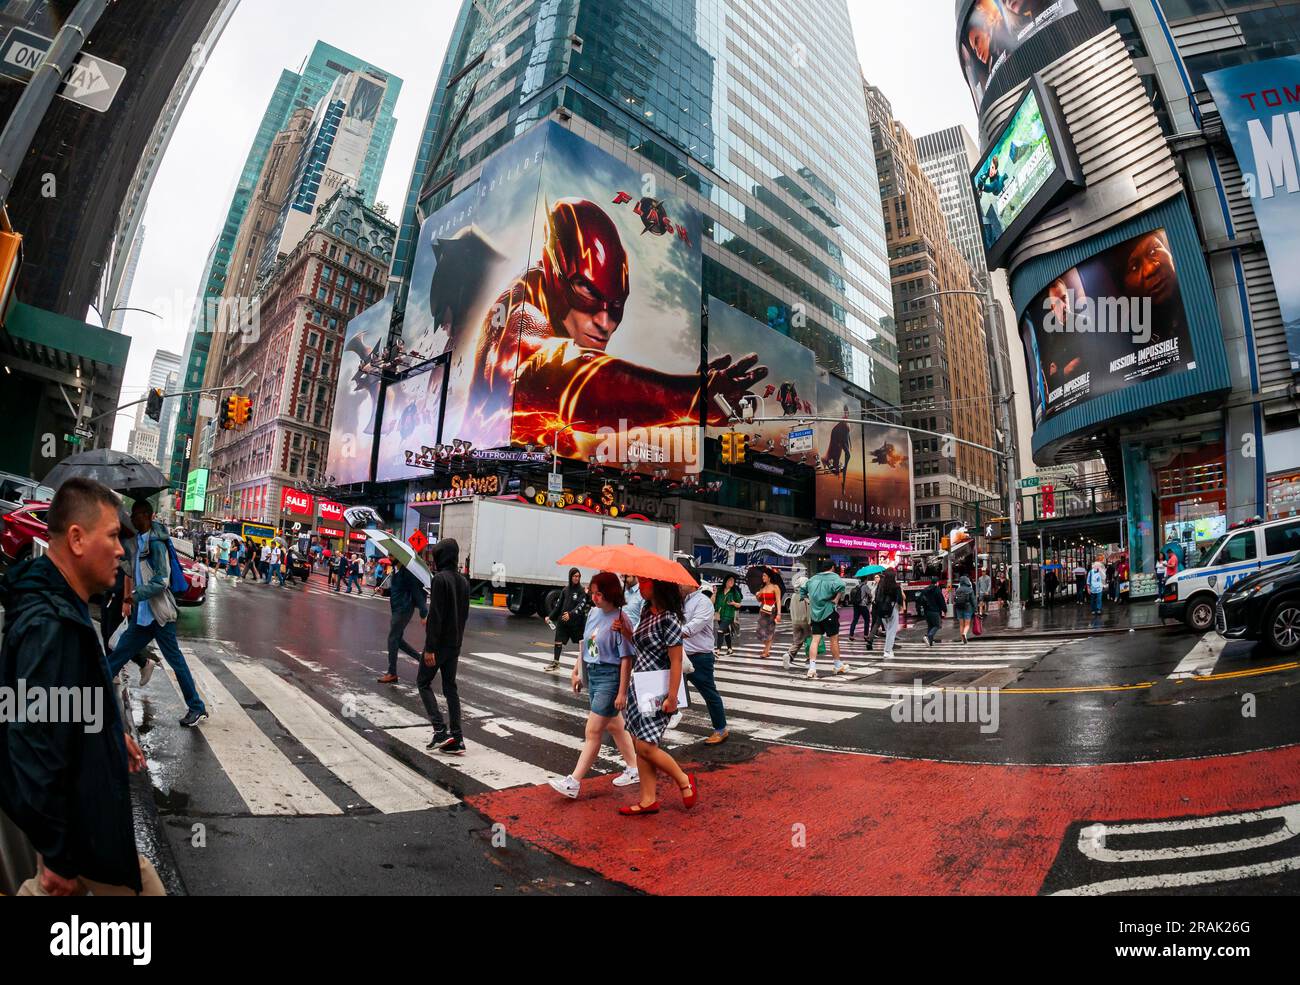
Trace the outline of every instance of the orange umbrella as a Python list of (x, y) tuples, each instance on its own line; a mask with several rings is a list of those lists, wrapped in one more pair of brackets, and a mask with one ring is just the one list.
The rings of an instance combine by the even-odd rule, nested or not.
[(693, 588), (697, 587), (697, 582), (680, 563), (661, 557), (635, 545), (621, 544), (617, 545), (582, 546), (576, 549), (557, 561), (557, 565), (601, 570), (623, 575), (628, 575), (669, 582)]

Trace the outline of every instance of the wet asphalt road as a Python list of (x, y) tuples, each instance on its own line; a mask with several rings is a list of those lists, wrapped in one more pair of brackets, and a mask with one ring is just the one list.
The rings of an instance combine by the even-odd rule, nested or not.
[[(326, 593), (323, 575), (305, 586), (215, 585), (203, 606), (181, 612), (182, 646), (241, 707), (251, 728), (214, 741), (215, 718), (194, 731), (176, 727), (183, 707), (166, 674), (133, 693), (134, 711), (150, 766), (159, 822), (182, 884), (189, 893), (603, 893), (628, 891), (628, 886), (546, 851), (462, 801), (568, 772), (577, 753), (584, 707), (568, 693), (567, 676), (540, 673), (551, 635), (542, 622), (478, 607), (471, 610), (460, 674), (467, 743), (495, 756), (456, 766), (422, 752), (429, 734), (414, 687), (415, 663), (399, 656), (400, 686), (379, 685), (388, 621), (387, 601)], [(1204, 643), (1177, 629), (1083, 638), (947, 643), (933, 651), (909, 650), (917, 665), (866, 671), (860, 642), (845, 646), (857, 673), (815, 683), (762, 664), (745, 629), (740, 654), (719, 661), (719, 687), (734, 709), (732, 740), (717, 748), (698, 744), (709, 728), (701, 717), (683, 724), (681, 756), (720, 769), (752, 761), (773, 744), (908, 759), (978, 764), (1102, 764), (1170, 760), (1272, 749), (1296, 742), (1300, 671), (1245, 644)], [(289, 721), (249, 666), (267, 669), (316, 713), (343, 723), (405, 775), (427, 777), (445, 799), (425, 810), (387, 810), (345, 780), (351, 749), (322, 754), (319, 737), (301, 722)], [(255, 728), (282, 755), (322, 797), (330, 812), (267, 813), (249, 808), (249, 777), (237, 775)], [(890, 687), (910, 688), (914, 708), (937, 685), (955, 692), (999, 676), (996, 730), (983, 732), (977, 722), (900, 722), (887, 707)], [(1195, 663), (1202, 649), (1202, 675), (1171, 680), (1177, 668)], [(951, 670), (976, 659), (1008, 670)], [(767, 741), (749, 738), (754, 725), (778, 726)], [(417, 617), (405, 637), (418, 647), (422, 633)], [(605, 772), (617, 772), (616, 754), (609, 748)], [(921, 647), (914, 629), (900, 646)]]

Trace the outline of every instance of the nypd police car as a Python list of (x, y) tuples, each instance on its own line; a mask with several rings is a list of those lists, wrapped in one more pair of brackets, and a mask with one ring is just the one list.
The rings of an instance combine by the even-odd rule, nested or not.
[(1214, 626), (1216, 604), (1220, 595), (1237, 583), (1259, 572), (1287, 562), (1300, 550), (1300, 516), (1265, 522), (1255, 519), (1235, 524), (1204, 553), (1205, 564), (1181, 571), (1166, 581), (1158, 608), (1159, 617), (1183, 621), (1192, 630), (1203, 634)]

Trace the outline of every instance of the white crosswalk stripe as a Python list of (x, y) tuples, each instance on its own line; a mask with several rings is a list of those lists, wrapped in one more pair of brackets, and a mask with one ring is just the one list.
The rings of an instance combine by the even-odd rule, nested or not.
[[(452, 757), (426, 748), (432, 731), (403, 658), (404, 684), (367, 686), (384, 661), (383, 651), (332, 649), (327, 641), (293, 650), (276, 646), (283, 668), (242, 657), (230, 643), (192, 641), (185, 649), (211, 717), (198, 731), (251, 814), (341, 814), (343, 804), (394, 813), (450, 806), (471, 793), (540, 783), (571, 770), (583, 745), (583, 727), (588, 715), (587, 695), (573, 693), (568, 680), (578, 654), (572, 649), (562, 655), (560, 672), (544, 671), (552, 653), (538, 649), (471, 650), (461, 655), (459, 683), (474, 704), (462, 707), (466, 754)], [(818, 659), (819, 680), (804, 679), (804, 662), (783, 670), (780, 661), (790, 643), (778, 637), (771, 657), (763, 659), (761, 645), (746, 641), (715, 660), (714, 674), (732, 732), (762, 741), (797, 742), (803, 730), (846, 722), (860, 715), (885, 713), (901, 699), (1002, 670), (1013, 676), (1054, 648), (1075, 640), (1010, 639), (930, 648), (922, 641), (898, 640), (888, 661), (879, 648), (867, 653), (861, 640), (842, 645), (849, 672), (835, 676), (830, 655)], [(691, 686), (689, 706), (664, 741), (668, 749), (699, 743), (714, 730), (701, 696)], [(595, 774), (619, 773), (626, 765), (606, 740), (592, 768)], [(246, 691), (271, 715), (250, 716), (241, 703)], [(286, 735), (277, 742), (265, 731), (272, 720)], [(302, 748), (296, 763), (286, 753), (285, 741)], [(327, 793), (330, 774), (347, 789)], [(334, 595), (329, 589), (308, 585), (306, 592)], [(446, 711), (437, 681), (433, 688)], [(321, 765), (307, 770), (311, 758)]]
[(1212, 674), (1219, 658), (1228, 642), (1227, 639), (1212, 633), (1201, 638), (1183, 658), (1167, 677), (1172, 680), (1188, 679)]

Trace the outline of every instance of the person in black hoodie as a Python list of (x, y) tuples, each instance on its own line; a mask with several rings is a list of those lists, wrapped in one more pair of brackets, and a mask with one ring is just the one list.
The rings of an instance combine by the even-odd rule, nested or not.
[(562, 591), (549, 615), (548, 621), (555, 630), (553, 660), (542, 668), (547, 671), (556, 671), (560, 666), (560, 656), (565, 643), (579, 643), (582, 639), (587, 613), (590, 607), (590, 600), (582, 584), (581, 572), (576, 567), (569, 570), (568, 583)]
[(391, 616), (388, 640), (388, 661), (387, 672), (378, 679), (379, 683), (393, 684), (398, 682), (397, 669), (397, 654), (399, 649), (418, 661), (422, 657), (402, 636), (417, 607), (422, 618), (427, 618), (428, 610), (425, 591), (422, 583), (408, 568), (399, 566), (390, 579), (389, 590)]
[[(427, 748), (450, 754), (462, 754), (465, 750), (461, 725), (461, 711), (456, 679), (456, 673), (469, 606), (469, 581), (458, 569), (459, 544), (451, 538), (439, 541), (432, 549), (435, 572), (431, 582), (429, 611), (426, 622), (426, 639), (422, 661), (417, 677), (417, 689), (434, 729), (434, 734)], [(447, 703), (450, 729), (445, 725), (432, 690), (433, 679), (440, 671), (442, 675), (443, 693)]]
[(128, 775), (145, 767), (140, 747), (127, 735), (111, 685), (111, 673), (88, 609), (87, 598), (112, 587), (121, 550), (117, 498), (107, 487), (87, 479), (72, 478), (61, 485), (47, 512), (49, 554), (15, 566), (0, 583), (0, 601), (6, 612), (6, 631), (0, 653), (0, 685), (12, 693), (44, 691), (52, 697), (54, 688), (76, 689), (63, 694), (98, 695), (90, 701), (103, 712), (87, 714), (83, 699), (81, 721), (33, 722), (6, 715), (0, 722), (0, 807), (28, 838), (38, 854), (38, 873), (22, 885), (18, 895), (164, 895), (161, 883), (149, 862), (136, 853)]

